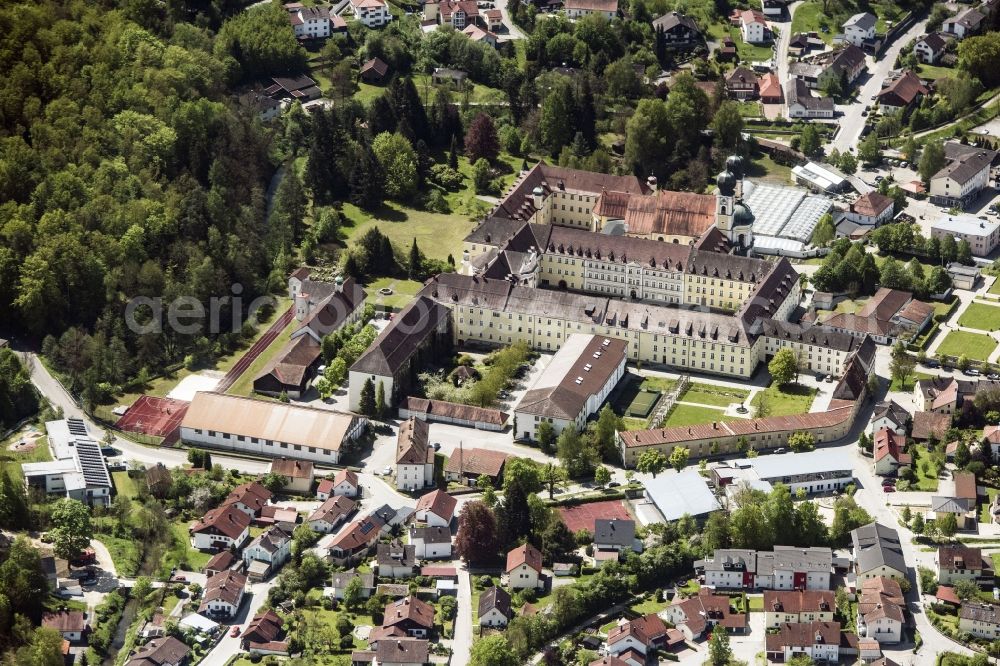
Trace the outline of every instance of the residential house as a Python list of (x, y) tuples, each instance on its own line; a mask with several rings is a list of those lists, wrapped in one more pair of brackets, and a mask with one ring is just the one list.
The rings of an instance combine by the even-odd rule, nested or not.
[[(495, 48), (498, 46), (499, 38), (496, 33), (490, 30), (485, 30), (477, 25), (468, 25), (461, 31), (470, 41), (478, 43), (483, 43)], [(497, 10), (488, 10), (487, 13), (488, 14)]]
[(489, 627), (505, 627), (513, 616), (511, 604), (511, 598), (508, 592), (499, 586), (493, 586), (483, 593), (479, 598), (478, 621), (480, 626)]
[(418, 501), (415, 509), (414, 516), (416, 521), (432, 526), (449, 527), (451, 523), (457, 504), (457, 500), (443, 490), (436, 490), (421, 497)]
[(917, 380), (914, 385), (914, 403), (919, 411), (930, 412), (947, 415), (956, 414), (965, 398), (975, 394), (976, 382), (948, 377), (931, 377)]
[(434, 451), (428, 440), (429, 423), (411, 417), (400, 425), (397, 438), (396, 457), (396, 489), (409, 491), (421, 489), (430, 486), (434, 483)]
[(296, 38), (300, 40), (317, 39), (324, 39), (332, 36), (335, 21), (337, 26), (346, 29), (343, 18), (331, 13), (331, 6), (317, 6), (313, 7), (297, 6), (288, 10), (288, 18), (294, 30)]
[(784, 102), (784, 96), (780, 82), (777, 75), (771, 72), (768, 72), (760, 77), (759, 82), (759, 98), (762, 104), (779, 104)]
[(456, 30), (463, 31), (467, 26), (476, 24), (480, 19), (480, 11), (476, 0), (446, 0), (439, 3), (427, 3), (424, 7), (424, 20), (432, 20), (442, 25), (450, 25)]
[(330, 586), (324, 589), (324, 595), (329, 596), (337, 600), (343, 600), (345, 592), (349, 584), (356, 578), (360, 579), (360, 594), (362, 598), (367, 599), (373, 594), (375, 587), (375, 581), (374, 574), (370, 573), (359, 573), (352, 569), (342, 572), (335, 572), (332, 576)]
[(948, 215), (940, 218), (932, 224), (932, 237), (940, 239), (950, 236), (957, 242), (964, 241), (968, 243), (974, 256), (981, 257), (988, 255), (1000, 244), (1000, 221), (992, 220), (982, 220), (970, 214), (963, 214), (954, 216)]
[(574, 333), (567, 336), (549, 364), (525, 393), (514, 412), (519, 431), (515, 435), (530, 440), (537, 440), (537, 428), (541, 422), (548, 422), (557, 436), (564, 428), (571, 427), (578, 431), (583, 429), (588, 418), (597, 412), (623, 376), (627, 357), (627, 342), (621, 339), (588, 334)]
[(387, 406), (392, 407), (403, 397), (408, 395), (418, 369), (423, 367), (429, 358), (442, 358), (451, 348), (451, 312), (449, 308), (424, 295), (420, 295), (398, 313), (349, 370), (349, 408), (355, 411), (359, 409), (361, 393), (366, 380), (371, 380), (376, 388), (382, 382)]
[(845, 41), (858, 47), (863, 48), (867, 45), (871, 44), (875, 39), (877, 17), (873, 14), (868, 12), (864, 12), (853, 15), (843, 25), (843, 33)]
[(138, 634), (141, 639), (146, 640), (154, 638), (162, 637), (166, 635), (166, 626), (167, 617), (161, 612), (158, 611), (153, 613), (152, 617), (147, 621), (142, 624)]
[(256, 582), (263, 580), (272, 575), (290, 558), (292, 541), (291, 526), (285, 524), (273, 526), (258, 536), (244, 549), (242, 556), (247, 568), (249, 580)]
[(994, 641), (1000, 640), (1000, 605), (979, 603), (970, 601), (962, 604), (958, 614), (959, 618), (959, 631), (966, 632), (978, 638)]
[(685, 640), (692, 641), (709, 636), (716, 625), (722, 626), (728, 633), (745, 633), (748, 628), (748, 614), (734, 612), (731, 606), (729, 597), (725, 595), (717, 595), (707, 588), (702, 588), (698, 595), (685, 599), (676, 596), (671, 605), (661, 612), (661, 618), (674, 625), (682, 634)]
[(220, 551), (211, 557), (207, 563), (202, 567), (202, 571), (208, 579), (217, 574), (232, 568), (238, 563), (238, 559), (230, 550), (226, 549)]
[(410, 543), (415, 547), (415, 556), (420, 559), (450, 559), (452, 555), (452, 539), (450, 530), (446, 527), (437, 526), (433, 527), (419, 527), (410, 526)]
[(942, 441), (950, 428), (952, 423), (952, 416), (947, 413), (940, 413), (919, 411), (913, 414), (911, 434), (912, 439), (923, 442), (931, 440)]
[(414, 576), (416, 564), (415, 546), (411, 544), (404, 544), (394, 539), (391, 543), (378, 543), (376, 551), (377, 572), (380, 577), (395, 578), (409, 578)]
[(289, 652), (288, 642), (283, 640), (284, 632), (283, 619), (272, 610), (257, 613), (240, 636), (242, 645), (251, 655), (268, 656), (266, 655), (288, 656)]
[(606, 642), (608, 653), (615, 656), (623, 656), (625, 661), (629, 661), (629, 654), (635, 652), (647, 657), (655, 650), (653, 634), (665, 637), (667, 628), (662, 619), (654, 613), (631, 621), (622, 621), (608, 632), (608, 637)]
[[(355, 666), (370, 664), (374, 666), (425, 666), (431, 663), (429, 641), (425, 640), (408, 638), (393, 638), (385, 640), (370, 641), (369, 650), (352, 652), (351, 663)], [(378, 628), (371, 633), (376, 634)]]
[(355, 500), (343, 495), (333, 495), (326, 500), (307, 517), (306, 524), (314, 531), (326, 534), (330, 534), (336, 531), (357, 509), (358, 504)]
[(947, 515), (954, 515), (958, 530), (964, 530), (975, 529), (977, 517), (977, 506), (975, 500), (945, 496), (932, 496), (930, 510), (934, 515), (936, 520), (940, 520)]
[(900, 466), (910, 465), (912, 461), (911, 456), (904, 452), (905, 444), (905, 435), (900, 435), (887, 427), (883, 427), (875, 433), (873, 442), (874, 450), (874, 473), (879, 476), (894, 475)]
[(834, 118), (835, 103), (831, 98), (814, 96), (811, 91), (806, 81), (800, 78), (791, 78), (786, 89), (786, 102), (789, 118)]
[(298, 101), (303, 103), (318, 99), (323, 95), (315, 80), (305, 75), (299, 75), (292, 77), (273, 77), (270, 84), (267, 84), (263, 91), (264, 95), (274, 100), (291, 102)]
[(764, 591), (765, 628), (778, 628), (781, 624), (792, 623), (810, 623), (816, 621), (832, 621), (836, 607), (835, 596), (832, 591), (810, 590), (780, 591), (769, 591)]
[(784, 14), (789, 3), (788, 0), (761, 0), (763, 13), (772, 20), (780, 20)]
[(41, 627), (51, 629), (61, 634), (64, 640), (77, 643), (83, 640), (87, 630), (86, 614), (82, 611), (62, 609), (56, 612), (45, 613), (42, 618)]
[(802, 548), (778, 545), (771, 551), (759, 551), (735, 549), (717, 549), (711, 557), (694, 562), (696, 571), (703, 574), (706, 586), (717, 589), (830, 590), (830, 577), (833, 565), (832, 551), (828, 548)]
[[(930, 178), (930, 201), (942, 207), (964, 208), (974, 200), (982, 190), (989, 186), (990, 169), (997, 156), (995, 151), (953, 141), (945, 142), (945, 166)], [(960, 215), (956, 216), (944, 216), (932, 225), (932, 237), (940, 238), (945, 234), (953, 235), (958, 240), (965, 239), (971, 244), (973, 256), (986, 256), (997, 246), (998, 237), (997, 229), (1000, 223), (994, 222), (979, 225), (980, 220), (972, 216)]]
[(821, 88), (824, 80), (828, 77), (834, 76), (845, 81), (849, 85), (853, 84), (866, 66), (865, 52), (851, 43), (831, 51), (826, 51), (802, 60), (790, 64), (789, 73), (794, 78), (801, 79), (807, 83), (809, 88)]
[(964, 9), (955, 15), (945, 20), (942, 24), (942, 32), (957, 39), (961, 39), (978, 33), (982, 27), (985, 17), (978, 9), (969, 7)]
[(426, 638), (433, 628), (434, 622), (434, 607), (412, 595), (389, 603), (385, 608), (383, 616), (383, 627), (401, 630), (405, 635), (417, 638)]
[(759, 95), (759, 81), (757, 75), (751, 70), (743, 66), (739, 66), (726, 74), (725, 79), (725, 83), (727, 94), (730, 98), (740, 100), (747, 100), (756, 99)]
[(282, 491), (305, 494), (311, 493), (314, 476), (313, 462), (283, 458), (271, 462), (269, 466), (269, 473), (280, 475), (286, 479), (286, 483), (282, 486)]
[[(302, 337), (310, 338), (319, 345), (324, 337), (358, 321), (363, 313), (363, 305), (368, 293), (350, 277), (345, 279), (339, 276), (332, 282), (312, 277), (311, 269), (301, 266), (288, 277), (288, 295), (294, 302), (294, 316), (300, 326), (290, 335), (293, 342)], [(284, 359), (281, 363), (288, 364), (290, 359)], [(304, 359), (302, 363), (308, 363), (310, 359)]]
[(947, 267), (947, 271), (952, 280), (953, 285), (955, 289), (975, 290), (975, 286), (980, 276), (981, 272), (979, 268), (975, 266), (966, 266), (953, 261)]
[(342, 496), (353, 498), (358, 496), (360, 488), (359, 477), (355, 472), (345, 469), (337, 471), (333, 479), (324, 479), (320, 481), (317, 490), (317, 498), (324, 501), (333, 496)]
[(228, 570), (211, 577), (207, 580), (198, 612), (203, 615), (208, 615), (219, 618), (228, 618), (236, 616), (242, 602), (247, 579), (245, 575)]
[(750, 44), (762, 44), (770, 41), (772, 37), (768, 25), (766, 16), (760, 11), (752, 9), (736, 9), (730, 17), (732, 23), (739, 26), (743, 41)]
[(389, 9), (388, 3), (384, 0), (350, 0), (349, 5), (349, 10), (355, 17), (360, 22), (368, 28), (376, 28), (381, 27), (389, 23), (392, 19), (392, 15)]
[(185, 666), (188, 662), (190, 648), (172, 635), (153, 639), (137, 650), (135, 654), (130, 657), (124, 666)]
[(641, 544), (635, 537), (635, 522), (631, 520), (611, 519), (596, 519), (593, 542), (595, 556), (599, 559), (598, 552), (614, 552), (620, 555), (628, 551), (641, 551)]
[(899, 435), (905, 435), (907, 423), (909, 422), (910, 416), (906, 409), (892, 400), (880, 402), (876, 405), (871, 418), (869, 429), (869, 435), (874, 436), (875, 432), (883, 428), (887, 428), (895, 433)]
[(862, 583), (869, 578), (886, 577), (901, 580), (906, 578), (907, 568), (898, 534), (895, 530), (886, 526), (874, 522), (856, 529), (851, 532), (855, 571), (858, 582)]
[(1000, 426), (994, 425), (985, 425), (982, 437), (990, 443), (994, 460), (1000, 459)]
[(508, 552), (505, 571), (509, 578), (509, 586), (514, 589), (540, 588), (542, 583), (540, 579), (542, 571), (542, 555), (532, 544), (525, 544)]
[(954, 497), (966, 500), (973, 506), (976, 504), (979, 495), (975, 476), (972, 472), (962, 471), (953, 471), (952, 475), (954, 486)]
[(858, 636), (874, 639), (881, 644), (893, 644), (901, 642), (905, 623), (905, 601), (899, 584), (895, 579), (880, 576), (867, 579), (862, 583), (858, 600), (856, 624)]
[(220, 506), (233, 506), (251, 518), (260, 518), (262, 510), (272, 498), (273, 494), (259, 482), (255, 481), (242, 484), (233, 489)]
[[(385, 81), (389, 68), (388, 64), (376, 57), (368, 60), (361, 67), (359, 71), (359, 77), (362, 82), (371, 85), (380, 85)], [(364, 2), (377, 2), (380, 0), (361, 0)]]
[(939, 546), (937, 555), (938, 573), (938, 580), (941, 585), (951, 585), (958, 580), (969, 580), (976, 582), (982, 579), (988, 579), (993, 577), (992, 561), (988, 556), (984, 557), (980, 548), (974, 548), (959, 544)]
[(267, 526), (284, 523), (288, 525), (293, 529), (299, 523), (301, 518), (294, 506), (281, 506), (272, 504), (268, 504), (262, 508), (260, 517), (253, 521), (256, 525), (263, 526)]
[(659, 36), (668, 47), (682, 48), (702, 42), (702, 34), (697, 24), (691, 17), (675, 11), (671, 11), (653, 20), (652, 24), (654, 32)]
[(211, 510), (189, 529), (193, 547), (200, 550), (216, 550), (234, 548), (240, 548), (249, 536), (250, 517), (234, 505), (228, 504)]
[(330, 557), (336, 562), (341, 563), (355, 561), (364, 555), (378, 542), (385, 524), (377, 515), (371, 514), (352, 523), (336, 537), (329, 547)]
[(921, 63), (934, 65), (933, 64), (937, 63), (944, 54), (946, 50), (948, 42), (941, 33), (936, 32), (922, 36), (915, 42), (913, 52)]
[(169, 491), (172, 485), (172, 479), (170, 470), (161, 463), (151, 466), (146, 469), (145, 476), (147, 487), (151, 495), (158, 499), (163, 499)]
[(877, 100), (883, 112), (898, 112), (920, 104), (920, 100), (930, 92), (918, 76), (911, 70), (907, 70), (891, 79), (884, 82), (881, 90), (877, 95)]
[(564, 0), (563, 6), (567, 17), (574, 20), (578, 19), (594, 14), (600, 15), (610, 20), (616, 17), (619, 9), (618, 0)]
[(804, 654), (816, 661), (837, 663), (840, 658), (841, 631), (839, 622), (826, 622), (819, 621), (808, 623), (782, 624), (776, 633), (770, 633), (765, 636), (765, 650), (768, 661), (787, 662), (797, 655)]
[(444, 469), (446, 481), (462, 483), (473, 487), (480, 476), (486, 476), (495, 488), (500, 488), (502, 480), (502, 474), (507, 455), (501, 451), (479, 448), (464, 448), (460, 446), (448, 459)]
[(845, 214), (845, 218), (856, 224), (868, 226), (878, 226), (892, 221), (894, 212), (894, 199), (875, 191), (863, 194), (850, 205), (849, 209)]

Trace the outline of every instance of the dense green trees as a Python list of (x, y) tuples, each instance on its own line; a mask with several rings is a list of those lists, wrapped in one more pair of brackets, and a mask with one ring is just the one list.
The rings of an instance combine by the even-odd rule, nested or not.
[(1, 348), (0, 353), (0, 430), (5, 430), (13, 426), (22, 419), (35, 413), (39, 407), (38, 394), (31, 383), (28, 369), (23, 365), (15, 352), (8, 348)]
[(223, 25), (214, 47), (214, 52), (226, 68), (231, 81), (252, 80), (267, 75), (294, 73), (300, 71), (305, 65), (305, 52), (300, 48), (284, 8), (277, 4), (263, 3), (237, 14)]

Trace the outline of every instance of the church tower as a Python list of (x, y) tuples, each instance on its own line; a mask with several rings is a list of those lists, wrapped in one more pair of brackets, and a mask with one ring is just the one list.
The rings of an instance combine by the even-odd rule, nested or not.
[(718, 187), (716, 209), (716, 228), (725, 235), (732, 245), (742, 250), (748, 250), (752, 245), (752, 227), (754, 220), (753, 214), (742, 200), (744, 171), (742, 158), (735, 155), (727, 158), (725, 170), (717, 176), (716, 182)]

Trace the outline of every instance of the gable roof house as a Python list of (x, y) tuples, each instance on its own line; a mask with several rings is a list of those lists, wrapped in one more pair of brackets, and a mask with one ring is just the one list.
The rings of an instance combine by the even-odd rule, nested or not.
[(867, 579), (882, 576), (901, 580), (906, 577), (907, 568), (898, 534), (896, 530), (874, 522), (851, 531), (855, 570), (858, 581), (863, 583)]
[(844, 33), (844, 40), (853, 45), (862, 48), (870, 48), (874, 45), (876, 34), (875, 30), (877, 19), (875, 15), (869, 12), (857, 13), (851, 17), (843, 24)]
[(231, 570), (227, 570), (211, 577), (207, 580), (198, 612), (203, 615), (226, 618), (235, 616), (241, 605), (247, 580), (246, 576)]
[(126, 662), (126, 666), (183, 666), (188, 663), (188, 657), (191, 649), (185, 644), (173, 636), (155, 638), (137, 650), (135, 654)]
[[(375, 57), (363, 63), (359, 70), (359, 78), (364, 82), (370, 85), (378, 85), (384, 82), (389, 71), (389, 65), (379, 58)], [(367, 2), (373, 1), (371, 0), (364, 0)]]
[(273, 574), (291, 557), (292, 527), (286, 524), (272, 526), (266, 531), (257, 536), (243, 551), (243, 560), (247, 566), (248, 578), (253, 582), (260, 582)]
[(921, 98), (928, 94), (929, 90), (912, 70), (907, 70), (884, 84), (877, 96), (878, 103), (883, 110), (893, 112), (909, 108), (920, 103)]
[(478, 621), (480, 626), (495, 627), (505, 627), (513, 616), (510, 594), (500, 587), (494, 586), (484, 592), (480, 597), (478, 611)]
[(410, 636), (420, 638), (425, 638), (434, 626), (434, 607), (412, 595), (389, 603), (384, 609), (383, 628), (398, 628)]
[(619, 11), (618, 0), (564, 0), (563, 6), (567, 17), (571, 19), (578, 19), (593, 14), (601, 15), (610, 20), (616, 17)]
[(222, 501), (222, 506), (232, 505), (252, 518), (260, 517), (263, 508), (272, 499), (273, 495), (267, 488), (257, 481), (240, 484)]
[(429, 426), (427, 422), (411, 417), (400, 425), (397, 438), (396, 455), (396, 488), (400, 490), (416, 490), (433, 485), (434, 463), (434, 451), (428, 440)]
[(64, 609), (57, 612), (50, 612), (43, 615), (41, 622), (42, 627), (53, 630), (61, 634), (64, 640), (72, 642), (82, 641), (87, 630), (86, 614), (82, 611)]
[(288, 656), (288, 642), (282, 639), (284, 632), (283, 619), (272, 610), (256, 614), (241, 635), (241, 642), (244, 648), (248, 650), (251, 655), (269, 655)]
[(426, 527), (418, 527), (410, 526), (410, 542), (415, 548), (415, 556), (420, 559), (439, 559), (452, 557), (452, 536), (449, 528), (440, 526)]
[(869, 434), (874, 436), (874, 433), (883, 428), (887, 428), (900, 435), (905, 435), (906, 430), (906, 426), (910, 419), (909, 411), (891, 399), (876, 404), (870, 421)]
[(341, 469), (336, 473), (332, 479), (322, 479), (318, 485), (316, 494), (317, 498), (324, 501), (334, 496), (343, 496), (352, 498), (357, 496), (361, 487), (359, 481), (358, 475), (354, 472), (347, 469)]
[(730, 17), (731, 23), (739, 26), (743, 40), (750, 44), (763, 44), (772, 39), (771, 31), (768, 26), (767, 17), (760, 11), (753, 9), (736, 9)]
[(938, 520), (949, 514), (954, 515), (958, 530), (974, 529), (977, 521), (977, 505), (975, 500), (945, 496), (932, 496), (930, 510)]
[[(990, 168), (998, 156), (995, 151), (953, 141), (944, 143), (946, 165), (930, 178), (930, 201), (938, 206), (965, 208), (989, 183)], [(986, 256), (997, 244), (996, 224), (976, 224), (979, 220), (959, 217), (954, 218), (948, 217), (937, 221), (932, 228), (932, 237), (940, 237), (944, 232), (968, 240), (975, 256)], [(976, 235), (985, 236), (987, 228), (993, 228), (986, 243), (974, 239)], [(973, 231), (964, 231), (968, 224), (963, 224), (963, 219), (975, 226)]]
[(834, 101), (827, 97), (818, 97), (813, 95), (807, 82), (801, 78), (795, 77), (790, 79), (786, 88), (786, 102), (789, 118), (832, 118), (834, 114)]
[(413, 576), (416, 565), (415, 546), (411, 544), (403, 544), (396, 539), (390, 543), (378, 543), (376, 551), (377, 572), (380, 577), (397, 578), (409, 578)]
[(661, 34), (664, 41), (670, 47), (678, 47), (692, 45), (702, 40), (702, 34), (697, 24), (691, 17), (675, 11), (671, 11), (657, 18), (652, 21), (654, 33)]
[(905, 441), (905, 436), (897, 433), (887, 427), (883, 427), (874, 434), (874, 474), (879, 475), (887, 475), (895, 473), (900, 466), (910, 465), (912, 461), (910, 454), (904, 453)]
[(509, 586), (514, 589), (536, 588), (540, 586), (540, 576), (542, 572), (542, 556), (538, 549), (530, 544), (525, 544), (508, 552), (505, 572), (508, 577)]
[(858, 602), (857, 625), (858, 636), (874, 639), (881, 644), (893, 644), (901, 641), (905, 622), (905, 601), (899, 584), (894, 578), (877, 577), (864, 580)]
[(250, 517), (234, 505), (226, 504), (208, 512), (189, 529), (193, 547), (200, 550), (220, 550), (232, 547), (239, 548), (247, 539), (249, 535)]
[(868, 226), (878, 226), (892, 221), (894, 209), (894, 199), (874, 191), (862, 195), (850, 205), (849, 209), (845, 214), (845, 218), (856, 224)]
[(983, 22), (986, 17), (976, 8), (969, 7), (961, 11), (957, 14), (945, 20), (942, 24), (942, 32), (957, 39), (963, 39), (968, 36), (976, 34), (981, 30)]
[(358, 505), (356, 501), (344, 495), (335, 495), (330, 497), (312, 512), (306, 520), (306, 524), (314, 531), (326, 534), (332, 533), (356, 511)]
[(635, 522), (631, 520), (611, 519), (596, 519), (593, 543), (596, 558), (599, 551), (613, 551), (619, 554), (630, 551), (641, 552), (641, 543), (635, 538)]
[(756, 99), (759, 94), (759, 82), (756, 73), (743, 66), (739, 66), (725, 75), (725, 81), (726, 90), (729, 97), (738, 100), (745, 100)]
[(457, 499), (442, 490), (438, 489), (424, 495), (418, 500), (414, 513), (415, 519), (430, 526), (449, 527), (451, 523), (457, 504)]
[(945, 52), (947, 47), (948, 41), (941, 33), (936, 32), (922, 36), (915, 42), (914, 49), (914, 53), (920, 62), (926, 64), (935, 64)]
[(933, 307), (913, 298), (913, 294), (905, 291), (881, 287), (865, 304), (857, 313), (837, 313), (825, 319), (822, 323), (836, 331), (846, 333), (861, 339), (867, 335), (880, 344), (892, 344), (898, 340), (917, 335), (928, 325), (934, 314)]
[(952, 423), (952, 416), (947, 413), (939, 413), (918, 411), (913, 416), (911, 434), (912, 439), (919, 441), (926, 441), (933, 439), (940, 441), (944, 439), (946, 434)]
[(324, 589), (324, 595), (338, 600), (342, 600), (348, 585), (356, 578), (360, 579), (360, 593), (362, 598), (368, 599), (375, 590), (375, 578), (373, 573), (359, 573), (351, 568), (350, 570), (342, 572), (336, 572), (332, 574), (330, 586)]
[(270, 462), (269, 473), (277, 474), (285, 478), (286, 482), (282, 488), (284, 491), (307, 494), (311, 492), (315, 474), (312, 462), (283, 458)]
[(959, 618), (959, 630), (980, 638), (995, 641), (1000, 640), (1000, 605), (970, 602), (962, 604), (958, 614)]
[(708, 637), (715, 626), (720, 625), (729, 633), (745, 633), (748, 627), (748, 619), (746, 613), (733, 613), (728, 596), (715, 594), (709, 588), (702, 588), (697, 595), (684, 600), (676, 596), (671, 605), (661, 612), (661, 617), (672, 624), (681, 631), (686, 640), (691, 641), (704, 637)]
[(390, 22), (393, 18), (387, 0), (349, 0), (349, 11), (354, 14), (355, 18), (370, 29), (380, 27)]
[(937, 554), (938, 574), (939, 583), (943, 585), (950, 585), (959, 580), (970, 580), (977, 582), (981, 579), (991, 579), (993, 575), (992, 559), (988, 556), (984, 556), (980, 548), (974, 548), (959, 544), (939, 546)]
[(340, 564), (351, 562), (361, 557), (371, 549), (379, 540), (385, 522), (376, 515), (370, 514), (362, 518), (354, 521), (335, 538), (329, 547), (329, 554), (335, 563)]
[(768, 660), (779, 662), (788, 662), (794, 655), (804, 653), (814, 660), (835, 663), (839, 661), (841, 637), (840, 623), (816, 621), (809, 623), (790, 623), (781, 625), (776, 633), (770, 633), (765, 636), (765, 650)]
[(780, 81), (777, 75), (772, 72), (769, 72), (762, 75), (759, 80), (759, 95), (760, 101), (764, 104), (780, 104), (785, 100)]
[(764, 596), (765, 628), (777, 628), (784, 623), (797, 623), (819, 621), (832, 621), (836, 607), (835, 596), (832, 591), (815, 590), (776, 591), (766, 590)]

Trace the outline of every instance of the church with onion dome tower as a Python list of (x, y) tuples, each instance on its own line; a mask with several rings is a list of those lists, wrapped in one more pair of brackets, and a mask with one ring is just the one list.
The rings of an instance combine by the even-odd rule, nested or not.
[(734, 155), (727, 158), (725, 170), (716, 177), (717, 192), (716, 197), (716, 215), (715, 226), (723, 234), (736, 250), (745, 252), (754, 245), (752, 228), (755, 216), (743, 200), (743, 187), (744, 167), (742, 158)]

